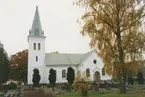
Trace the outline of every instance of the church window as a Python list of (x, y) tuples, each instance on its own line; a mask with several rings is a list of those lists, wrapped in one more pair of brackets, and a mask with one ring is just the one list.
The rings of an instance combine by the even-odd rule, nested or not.
[(95, 65), (97, 61), (95, 60), (93, 62)]
[(102, 75), (105, 75), (105, 70), (106, 69), (102, 68)]
[(36, 63), (38, 60), (38, 56), (36, 56)]
[(36, 43), (34, 43), (33, 46), (34, 50), (36, 50)]
[(90, 75), (90, 69), (88, 67), (86, 70), (86, 76), (89, 77)]
[(62, 70), (62, 78), (66, 78), (66, 70)]
[(42, 49), (41, 48), (41, 44), (39, 42), (38, 44), (38, 50)]

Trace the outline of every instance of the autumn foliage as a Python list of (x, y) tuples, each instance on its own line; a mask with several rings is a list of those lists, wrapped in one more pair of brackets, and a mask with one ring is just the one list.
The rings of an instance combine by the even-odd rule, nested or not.
[(144, 3), (143, 5), (139, 4), (142, 2), (135, 2), (139, 0), (76, 0), (75, 4), (84, 8), (85, 8), (85, 12), (82, 16), (80, 21), (79, 21), (82, 26), (81, 34), (83, 35), (87, 35), (91, 38), (90, 45), (92, 48), (96, 48), (96, 50), (103, 61), (105, 66), (105, 71), (109, 74), (114, 76), (112, 77), (118, 77), (118, 81), (120, 81), (120, 93), (126, 93), (126, 87), (125, 85), (128, 71), (133, 71), (137, 69), (137, 68), (141, 63), (143, 59), (143, 50), (145, 50), (145, 45), (144, 47), (145, 39), (145, 34), (143, 28), (142, 21), (145, 15), (144, 11), (145, 7)]
[(79, 72), (75, 78), (74, 83), (73, 81), (72, 87), (74, 92), (80, 92), (82, 97), (88, 97), (88, 93), (90, 82), (89, 77), (86, 76), (88, 75), (82, 74), (82, 76)]
[(26, 50), (28, 49), (24, 50), (15, 54), (11, 56), (10, 61), (11, 65), (10, 66), (10, 79), (16, 80), (20, 81), (21, 80), (25, 82), (26, 82), (27, 78), (27, 72), (28, 58), (28, 50)]

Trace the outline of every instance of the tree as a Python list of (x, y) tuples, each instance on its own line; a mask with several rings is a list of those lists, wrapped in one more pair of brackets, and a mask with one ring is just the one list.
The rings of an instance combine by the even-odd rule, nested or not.
[(55, 70), (51, 68), (49, 72), (49, 78), (48, 78), (50, 83), (53, 87), (53, 91), (54, 90), (54, 86), (56, 82), (56, 70)]
[(69, 67), (67, 70), (67, 79), (69, 84), (72, 85), (75, 78), (75, 73), (73, 68)]
[(80, 24), (82, 24), (82, 28), (81, 33), (83, 35), (87, 35), (91, 38), (90, 45), (92, 48), (96, 48), (96, 50), (98, 54), (102, 59), (105, 66), (105, 69), (107, 73), (116, 77), (118, 77), (118, 81), (120, 81), (120, 93), (126, 93), (126, 83), (127, 73), (129, 68), (129, 64), (131, 64), (130, 66), (137, 67), (138, 64), (140, 64), (140, 60), (142, 60), (142, 52), (144, 49), (145, 35), (141, 29), (142, 25), (141, 20), (145, 15), (144, 14), (144, 5), (137, 5), (140, 3), (136, 3), (136, 0), (76, 0), (75, 4), (82, 7), (86, 9), (84, 14), (81, 19)]
[(39, 85), (39, 82), (41, 78), (39, 74), (39, 70), (35, 68), (33, 71), (34, 72), (33, 75), (33, 79), (32, 80), (34, 88), (35, 87)]
[(5, 48), (0, 48), (0, 86), (3, 82), (4, 83), (8, 80), (9, 72), (9, 66), (10, 64), (9, 59), (5, 50), (3, 49)]
[(20, 80), (18, 81), (22, 80), (24, 82), (28, 81), (27, 80), (27, 74), (28, 60), (28, 50), (26, 49), (24, 50), (19, 52), (15, 54), (10, 57), (10, 64), (11, 62), (10, 69), (10, 78), (14, 80)]
[(144, 81), (143, 74), (139, 69), (138, 72), (137, 77), (138, 81), (139, 84), (144, 84)]

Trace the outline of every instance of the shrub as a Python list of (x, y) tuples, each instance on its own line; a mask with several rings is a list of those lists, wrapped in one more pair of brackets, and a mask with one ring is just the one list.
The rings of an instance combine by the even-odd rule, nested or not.
[(63, 84), (62, 86), (61, 84), (61, 89), (70, 91), (71, 89), (70, 85), (68, 84)]
[(12, 82), (6, 86), (8, 89), (16, 89), (17, 87), (18, 86), (14, 83)]
[(39, 85), (39, 82), (41, 78), (39, 74), (39, 70), (38, 69), (34, 69), (33, 72), (34, 72), (32, 81), (33, 81), (34, 88), (35, 87)]
[(56, 70), (55, 70), (51, 68), (49, 72), (49, 75), (48, 79), (53, 88), (53, 92), (54, 91), (54, 87), (56, 82)]
[(81, 74), (78, 74), (75, 78), (74, 83), (72, 85), (73, 90), (76, 92), (77, 91), (81, 93), (82, 97), (87, 97), (88, 96), (89, 84), (90, 84), (88, 79), (89, 78), (85, 76), (81, 76)]
[(51, 68), (49, 72), (49, 75), (48, 79), (51, 85), (54, 86), (56, 81), (56, 70), (55, 70)]
[(73, 68), (69, 67), (67, 70), (67, 80), (70, 85), (72, 85), (75, 78), (75, 72)]
[(47, 87), (50, 88), (53, 86), (50, 84), (48, 84)]

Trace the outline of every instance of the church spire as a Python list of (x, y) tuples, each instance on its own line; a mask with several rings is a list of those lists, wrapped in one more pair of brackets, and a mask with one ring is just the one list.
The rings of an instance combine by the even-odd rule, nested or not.
[(38, 6), (36, 6), (36, 9), (34, 18), (33, 22), (32, 27), (29, 34), (32, 35), (39, 36), (43, 36), (44, 33), (43, 32), (41, 25), (41, 23), (39, 15)]

